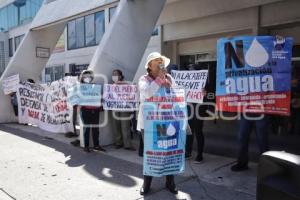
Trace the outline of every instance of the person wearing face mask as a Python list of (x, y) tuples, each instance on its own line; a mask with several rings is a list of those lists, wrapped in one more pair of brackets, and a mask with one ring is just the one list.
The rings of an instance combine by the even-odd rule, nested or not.
[[(115, 137), (115, 147), (118, 149), (124, 147), (124, 149), (132, 151), (135, 151), (135, 149), (132, 145), (131, 139), (130, 136), (130, 119), (133, 113), (120, 110), (121, 111), (112, 111), (113, 117), (113, 121)], [(122, 71), (118, 69), (114, 69), (112, 73), (112, 78), (113, 84), (129, 84), (129, 82), (125, 81), (124, 78)]]
[[(80, 109), (80, 113), (81, 119), (83, 123), (84, 145), (84, 151), (86, 152), (90, 152), (89, 144), (90, 136), (90, 131), (92, 131), (92, 137), (94, 146), (93, 149), (97, 151), (101, 151), (105, 152), (106, 150), (102, 148), (99, 144), (99, 115), (102, 110), (100, 107), (90, 106), (81, 106)], [(89, 70), (85, 70), (81, 73), (80, 78), (80, 83), (89, 84), (93, 81), (93, 76), (94, 78), (93, 72)]]
[[(148, 73), (140, 78), (138, 83), (140, 94), (140, 107), (138, 115), (137, 130), (141, 132), (142, 136), (144, 135), (143, 107), (145, 99), (152, 97), (161, 87), (169, 88), (176, 85), (174, 79), (169, 75), (166, 72), (165, 66), (168, 66), (171, 60), (157, 52), (153, 52), (147, 57), (147, 61), (145, 67)], [(174, 179), (174, 175), (166, 175), (166, 188), (171, 192), (177, 195), (178, 190), (175, 184)], [(152, 176), (144, 175), (144, 181), (143, 185), (140, 190), (140, 194), (143, 195), (147, 194), (150, 190), (152, 180)]]

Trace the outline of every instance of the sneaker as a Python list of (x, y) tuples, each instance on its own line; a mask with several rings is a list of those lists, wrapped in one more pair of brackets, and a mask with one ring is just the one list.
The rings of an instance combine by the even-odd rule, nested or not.
[(69, 133), (65, 133), (65, 137), (69, 138), (73, 137), (77, 137), (78, 135), (77, 134), (72, 132), (67, 132)]
[(83, 150), (88, 153), (91, 152), (89, 148), (90, 147), (84, 147)]
[(93, 148), (94, 150), (99, 151), (105, 152), (107, 151), (100, 146), (97, 146)]
[(80, 144), (80, 140), (76, 139), (78, 140), (75, 140), (71, 142), (70, 143), (74, 146), (79, 146)]
[(150, 187), (144, 188), (144, 186), (140, 188), (140, 195), (142, 195), (143, 196), (148, 194), (150, 190)]
[(203, 157), (198, 155), (195, 159), (194, 162), (198, 164), (202, 163), (203, 161)]
[(172, 193), (174, 194), (178, 194), (178, 189), (175, 184), (166, 184), (166, 188)]
[(248, 169), (248, 165), (246, 164), (242, 164), (238, 163), (236, 164), (231, 167), (231, 171), (238, 172), (239, 171), (243, 171)]

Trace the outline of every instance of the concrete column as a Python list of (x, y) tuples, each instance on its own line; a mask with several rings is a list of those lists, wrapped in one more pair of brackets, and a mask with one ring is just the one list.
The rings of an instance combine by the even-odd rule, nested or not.
[(12, 107), (10, 103), (10, 99), (8, 95), (4, 95), (2, 88), (2, 80), (5, 78), (15, 74), (19, 74), (21, 80), (25, 80), (30, 78), (38, 82), (41, 72), (45, 66), (49, 58), (40, 58), (36, 56), (36, 48), (38, 47), (49, 48), (50, 53), (51, 53), (64, 29), (66, 23), (60, 23), (44, 29), (32, 31), (29, 30), (25, 35), (22, 41), (14, 55), (11, 59), (3, 74), (0, 79), (0, 123), (11, 122), (17, 121), (16, 117), (14, 116)]

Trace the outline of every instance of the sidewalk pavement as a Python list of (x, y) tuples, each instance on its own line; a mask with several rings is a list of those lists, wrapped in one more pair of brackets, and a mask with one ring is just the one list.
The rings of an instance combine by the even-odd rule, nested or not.
[[(0, 152), (2, 152), (0, 163), (0, 199), (7, 200), (1, 196), (6, 196), (7, 199), (28, 200), (42, 200), (47, 199), (60, 200), (94, 200), (101, 199), (114, 200), (123, 199), (127, 200), (140, 199), (144, 197), (139, 195), (139, 190), (143, 182), (142, 175), (142, 158), (137, 156), (137, 151), (129, 151), (122, 149), (116, 149), (112, 146), (106, 146), (107, 153), (100, 152), (84, 153), (80, 147), (73, 147), (69, 142), (75, 139), (65, 138), (63, 134), (55, 134), (44, 131), (36, 127), (16, 124), (0, 124)], [(176, 176), (175, 180), (180, 191), (178, 195), (173, 195), (164, 188), (164, 178), (154, 178), (151, 193), (144, 198), (147, 199), (159, 199), (197, 200), (201, 199), (220, 200), (252, 200), (256, 199), (256, 163), (250, 163), (249, 170), (242, 172), (231, 172), (230, 167), (234, 162), (234, 159), (226, 157), (204, 154), (204, 162), (200, 164), (196, 164), (191, 160), (186, 161), (186, 169), (183, 174)]]

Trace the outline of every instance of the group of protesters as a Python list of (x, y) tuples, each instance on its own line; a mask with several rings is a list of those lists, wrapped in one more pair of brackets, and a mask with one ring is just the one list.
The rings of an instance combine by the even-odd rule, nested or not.
[[(148, 56), (145, 67), (147, 73), (139, 78), (138, 84), (140, 105), (138, 114), (136, 128), (134, 119), (130, 119), (130, 116), (134, 116), (133, 112), (123, 111), (112, 111), (115, 145), (116, 149), (123, 148), (130, 151), (135, 151), (131, 139), (131, 131), (137, 130), (140, 134), (140, 143), (138, 153), (140, 156), (144, 156), (145, 130), (144, 128), (143, 107), (145, 100), (152, 97), (160, 88), (170, 88), (176, 86), (176, 82), (168, 72), (167, 68), (171, 60), (157, 52), (153, 52)], [(237, 163), (231, 167), (231, 171), (240, 171), (248, 169), (248, 147), (251, 130), (256, 128), (256, 134), (260, 153), (266, 152), (269, 148), (268, 141), (268, 134), (269, 116), (265, 115), (264, 117), (256, 120), (250, 120), (242, 117), (240, 120), (240, 127), (238, 135), (239, 146)], [(99, 120), (100, 112), (104, 111), (102, 106), (81, 106), (73, 105), (73, 117), (74, 131), (66, 134), (66, 137), (71, 137), (78, 136), (76, 129), (77, 110), (79, 111), (82, 123), (84, 124), (83, 129), (84, 146), (83, 150), (86, 152), (93, 150), (105, 152), (106, 150), (100, 146), (99, 137)], [(193, 139), (196, 138), (197, 144), (197, 154), (195, 158), (195, 162), (199, 163), (203, 161), (204, 140), (203, 127), (203, 120), (200, 116), (204, 116), (207, 108), (195, 103), (189, 103), (188, 110), (189, 115), (188, 124), (186, 127), (186, 133), (185, 158), (189, 160), (192, 156)], [(125, 78), (122, 71), (118, 69), (113, 69), (111, 80), (113, 84), (131, 84)], [(93, 84), (94, 74), (92, 70), (84, 70), (79, 77), (79, 82), (86, 84)], [(175, 183), (173, 173), (166, 176), (166, 188), (172, 193), (177, 194), (178, 190)], [(141, 195), (147, 194), (150, 190), (152, 180), (152, 176), (144, 175), (144, 183), (140, 190)], [(16, 94), (11, 94), (11, 100), (14, 110), (17, 116), (17, 107)], [(93, 147), (91, 150), (89, 143), (90, 139), (90, 131), (92, 133)], [(75, 146), (79, 145), (79, 139), (70, 142)], [(206, 91), (206, 86), (202, 91), (205, 97)], [(259, 114), (251, 113), (251, 117), (255, 117)], [(193, 108), (193, 114), (190, 113)]]

